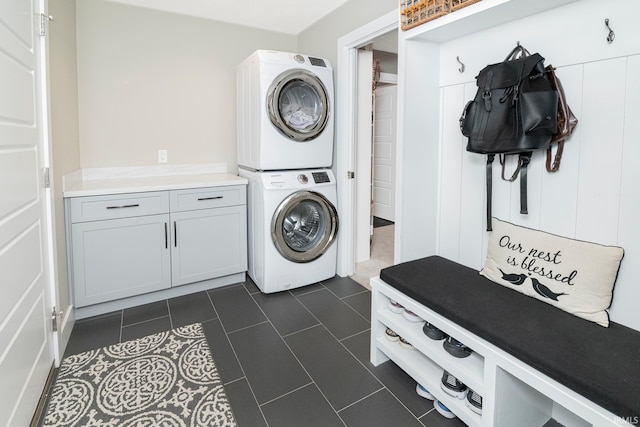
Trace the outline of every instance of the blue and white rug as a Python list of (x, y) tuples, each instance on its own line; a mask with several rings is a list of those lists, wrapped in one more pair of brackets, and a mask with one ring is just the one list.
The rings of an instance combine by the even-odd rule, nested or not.
[(43, 423), (45, 427), (61, 426), (144, 427), (159, 426), (170, 427), (221, 426), (236, 426), (235, 420), (204, 335), (201, 325), (197, 323), (165, 332), (67, 357), (62, 362), (56, 379)]

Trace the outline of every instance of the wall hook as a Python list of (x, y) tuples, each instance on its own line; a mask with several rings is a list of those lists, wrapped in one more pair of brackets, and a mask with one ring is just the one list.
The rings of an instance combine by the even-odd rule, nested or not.
[(459, 69), (458, 69), (460, 73), (464, 73), (465, 69), (465, 64), (460, 61), (459, 56), (457, 56), (456, 59), (457, 61), (460, 65)]
[(608, 43), (612, 43), (613, 42), (615, 38), (615, 34), (614, 32), (609, 25), (609, 18), (606, 18), (605, 21), (604, 20), (606, 26), (609, 31), (609, 33), (606, 40), (607, 40)]

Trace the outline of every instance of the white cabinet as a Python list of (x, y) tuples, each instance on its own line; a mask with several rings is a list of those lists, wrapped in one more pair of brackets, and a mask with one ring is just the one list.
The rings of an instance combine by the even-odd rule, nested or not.
[(171, 284), (170, 257), (167, 239), (165, 235), (169, 220), (168, 214), (76, 223), (72, 225), (72, 245), (74, 292), (74, 303), (78, 306), (84, 306), (134, 295), (169, 288)]
[(245, 188), (241, 185), (229, 188), (202, 190), (183, 190), (171, 192), (171, 221), (173, 230), (171, 263), (172, 269), (172, 285), (176, 286), (247, 270), (247, 244)]
[(219, 187), (69, 198), (67, 203), (70, 265), (74, 303), (75, 307), (83, 307), (169, 289), (174, 287), (245, 272), (247, 267), (246, 191), (244, 184)]

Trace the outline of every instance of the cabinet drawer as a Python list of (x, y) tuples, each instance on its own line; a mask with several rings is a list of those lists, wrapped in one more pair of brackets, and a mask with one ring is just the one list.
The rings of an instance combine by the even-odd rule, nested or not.
[(176, 190), (170, 192), (170, 204), (172, 212), (188, 211), (193, 210), (222, 207), (242, 205), (246, 204), (246, 188), (243, 184), (236, 186), (229, 186), (202, 188), (198, 189)]
[(72, 198), (70, 201), (71, 215), (71, 222), (73, 223), (97, 220), (114, 219), (166, 213), (169, 211), (169, 196), (167, 191), (160, 192), (152, 192), (110, 195)]

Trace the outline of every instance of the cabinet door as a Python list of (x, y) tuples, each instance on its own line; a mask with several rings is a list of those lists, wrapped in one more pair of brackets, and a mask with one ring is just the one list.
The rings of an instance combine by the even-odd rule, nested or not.
[(169, 214), (156, 215), (72, 224), (72, 236), (74, 299), (76, 306), (80, 307), (168, 288), (171, 286), (169, 235)]
[(172, 282), (175, 286), (246, 271), (247, 267), (247, 256), (246, 205), (230, 207), (171, 213), (172, 227)]

